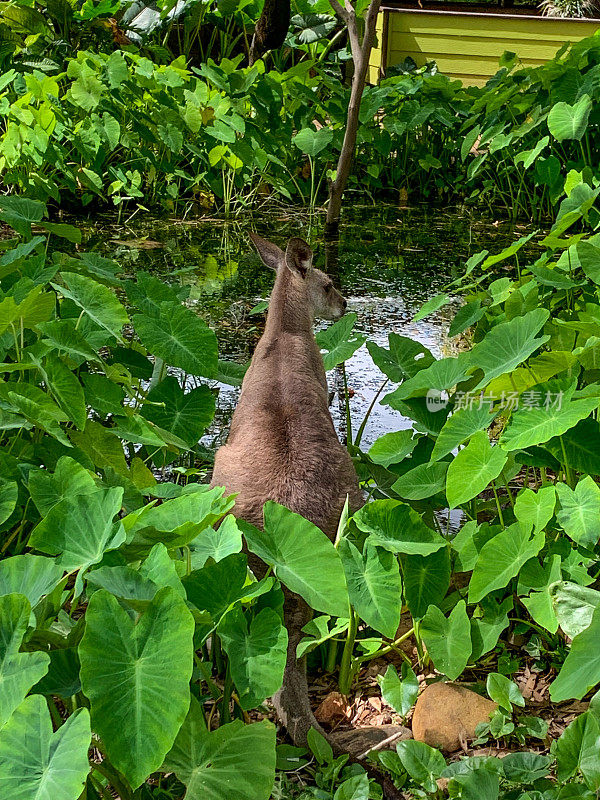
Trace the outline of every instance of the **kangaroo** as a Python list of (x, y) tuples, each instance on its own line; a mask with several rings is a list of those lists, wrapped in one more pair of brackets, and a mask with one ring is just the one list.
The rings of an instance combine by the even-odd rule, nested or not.
[[(300, 514), (315, 524), (333, 541), (347, 496), (352, 512), (361, 507), (364, 502), (351, 458), (338, 439), (329, 410), (327, 382), (320, 352), (312, 330), (315, 317), (339, 319), (344, 313), (348, 304), (327, 275), (312, 266), (313, 254), (309, 245), (300, 238), (290, 238), (285, 251), (255, 234), (250, 234), (263, 263), (277, 272), (265, 328), (244, 379), (227, 441), (216, 453), (212, 485), (226, 487), (228, 493), (238, 493), (233, 513), (260, 528), (263, 523), (262, 508), (266, 500), (273, 500)], [(310, 619), (311, 611), (301, 598), (285, 590), (284, 617), (289, 636), (287, 659), (282, 689), (273, 700), (280, 719), (296, 745), (304, 745), (311, 726), (322, 732), (310, 708), (304, 660), (296, 661), (296, 648), (302, 636), (301, 629)], [(265, 564), (250, 554), (249, 565), (259, 577), (265, 572)]]

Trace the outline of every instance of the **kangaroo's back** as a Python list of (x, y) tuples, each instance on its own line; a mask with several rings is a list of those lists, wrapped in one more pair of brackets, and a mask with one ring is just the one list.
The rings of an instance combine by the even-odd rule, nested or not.
[(355, 471), (346, 449), (339, 442), (328, 408), (328, 390), (321, 356), (312, 329), (314, 312), (338, 318), (345, 310), (345, 302), (324, 274), (310, 267), (312, 253), (302, 240), (291, 240), (286, 252), (256, 237), (255, 242), (264, 262), (277, 268), (277, 277), (271, 300), (265, 332), (257, 347), (244, 381), (226, 445), (217, 452), (212, 484), (225, 486), (229, 492), (238, 492), (234, 513), (258, 526), (262, 525), (262, 506), (268, 500), (275, 500), (311, 520), (332, 538), (347, 495), (353, 507), (361, 506), (361, 498)]

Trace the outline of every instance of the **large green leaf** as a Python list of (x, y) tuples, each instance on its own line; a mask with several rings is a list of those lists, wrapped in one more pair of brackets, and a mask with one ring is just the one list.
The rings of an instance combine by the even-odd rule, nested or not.
[(353, 520), (359, 529), (371, 535), (371, 542), (385, 548), (393, 553), (428, 555), (444, 547), (446, 543), (442, 537), (423, 522), (419, 514), (406, 504), (396, 500), (377, 500), (367, 504), (354, 515)]
[(174, 772), (187, 787), (186, 800), (269, 800), (275, 777), (275, 726), (266, 720), (247, 726), (239, 720), (221, 726), (212, 732), (207, 731), (201, 706), (192, 696), (189, 712), (171, 750), (166, 757), (162, 770), (166, 772)]
[(39, 223), (42, 219), (46, 210), (44, 203), (36, 200), (14, 196), (2, 196), (0, 199), (0, 219), (7, 223), (16, 231), (26, 238), (31, 237), (32, 233), (31, 227), (32, 223)]
[(413, 436), (413, 431), (410, 429), (405, 429), (384, 434), (375, 441), (368, 452), (369, 456), (373, 462), (385, 467), (399, 463), (412, 453), (419, 439)]
[(521, 316), (497, 325), (489, 331), (481, 342), (475, 345), (470, 354), (470, 364), (483, 370), (484, 376), (477, 386), (473, 387), (472, 391), (476, 391), (482, 388), (494, 378), (512, 370), (531, 355), (549, 339), (549, 334), (535, 338), (548, 319), (549, 313), (546, 309), (537, 308)]
[(357, 319), (357, 313), (350, 312), (324, 330), (318, 332), (315, 338), (322, 352), (324, 368), (327, 372), (351, 357), (366, 341), (366, 336), (356, 334), (352, 332)]
[(125, 309), (111, 289), (86, 276), (68, 272), (61, 272), (61, 276), (67, 287), (53, 284), (54, 288), (64, 296), (72, 300), (99, 326), (118, 338), (124, 325), (128, 323), (129, 319)]
[(491, 411), (489, 404), (484, 403), (480, 406), (476, 405), (459, 408), (448, 418), (436, 439), (431, 456), (431, 461), (436, 461), (447, 455), (477, 432), (490, 427), (495, 415)]
[(76, 461), (67, 456), (62, 456), (57, 462), (54, 473), (42, 469), (29, 471), (28, 486), (31, 497), (41, 515), (45, 515), (58, 503), (65, 498), (83, 494), (94, 494), (98, 488), (96, 482), (88, 470)]
[(600, 489), (591, 476), (588, 475), (578, 482), (574, 490), (562, 482), (556, 483), (556, 489), (561, 508), (557, 515), (557, 521), (574, 542), (592, 550), (600, 538)]
[(438, 789), (436, 781), (441, 775), (446, 765), (444, 758), (440, 751), (431, 747), (425, 743), (414, 740), (404, 740), (397, 744), (396, 749), (402, 765), (416, 784), (427, 792), (435, 793)]
[(469, 586), (469, 603), (477, 602), (494, 590), (506, 587), (511, 579), (516, 576), (525, 562), (537, 555), (544, 545), (545, 541), (544, 531), (539, 531), (530, 538), (531, 526), (524, 526), (517, 522), (499, 533), (485, 544), (480, 551)]
[(390, 664), (387, 668), (385, 675), (378, 675), (377, 680), (380, 686), (383, 699), (398, 713), (405, 716), (415, 703), (418, 693), (419, 684), (415, 674), (411, 667), (406, 662), (402, 662), (401, 669), (401, 677), (399, 677), (394, 666)]
[(190, 703), (189, 682), (192, 673), (194, 620), (183, 599), (169, 587), (158, 592), (136, 624), (113, 596), (103, 589), (94, 593), (87, 608), (85, 633), (79, 646), (82, 688), (90, 701), (93, 729), (101, 738), (112, 763), (135, 789), (154, 771), (160, 767), (186, 716)]
[(367, 348), (375, 364), (392, 382), (397, 383), (411, 377), (421, 370), (431, 365), (435, 359), (429, 350), (422, 344), (410, 338), (401, 336), (395, 333), (389, 333), (389, 351), (371, 341), (367, 342)]
[(32, 686), (46, 674), (50, 659), (46, 653), (38, 652), (19, 652), (29, 622), (31, 607), (26, 597), (21, 594), (8, 594), (0, 597), (0, 729), (6, 723), (17, 706), (21, 703)]
[(532, 526), (535, 532), (544, 529), (554, 514), (554, 510), (556, 503), (556, 495), (555, 486), (546, 486), (535, 492), (529, 488), (525, 488), (520, 491), (516, 499), (514, 511), (517, 520), (526, 526)]
[(410, 500), (418, 500), (425, 499), (444, 491), (448, 466), (448, 462), (434, 462), (421, 464), (406, 472), (393, 483), (392, 490), (401, 497)]
[(216, 530), (212, 527), (206, 528), (190, 543), (192, 569), (196, 570), (204, 566), (208, 558), (212, 558), (217, 563), (230, 554), (241, 552), (242, 546), (242, 537), (234, 516), (230, 514), (225, 517)]
[(570, 650), (563, 664), (557, 677), (550, 686), (550, 694), (552, 701), (556, 703), (573, 698), (580, 699), (600, 682), (600, 604), (593, 613), (590, 625), (573, 639)]
[(512, 420), (500, 438), (500, 445), (507, 450), (525, 449), (531, 446), (543, 443), (554, 437), (559, 436), (585, 418), (598, 407), (600, 401), (594, 397), (573, 400), (569, 400), (554, 404), (549, 408), (542, 408), (522, 409), (514, 413)]
[(249, 549), (274, 569), (275, 574), (290, 590), (300, 594), (313, 609), (339, 617), (348, 617), (348, 596), (343, 567), (338, 553), (322, 531), (303, 517), (269, 500), (264, 506), (264, 527), (263, 531), (244, 521), (239, 521), (239, 525), (246, 539)]
[(592, 475), (600, 475), (600, 425), (597, 420), (590, 417), (582, 420), (574, 427), (568, 430), (559, 437), (553, 438), (544, 444), (544, 448), (561, 462), (566, 454), (567, 464), (574, 470)]
[(42, 597), (50, 593), (56, 586), (62, 577), (64, 572), (63, 568), (55, 563), (53, 559), (28, 553), (0, 560), (0, 596), (15, 593), (19, 593), (27, 598), (33, 609)]
[(600, 749), (600, 723), (597, 717), (590, 710), (580, 715), (570, 723), (556, 743), (557, 778), (563, 785), (580, 771), (589, 789), (596, 792), (600, 789), (600, 760), (598, 756)]
[(548, 115), (547, 122), (549, 131), (556, 140), (560, 142), (569, 139), (581, 140), (587, 128), (589, 115), (592, 108), (592, 99), (585, 93), (573, 106), (565, 102), (558, 102), (553, 105)]
[(44, 369), (47, 388), (54, 397), (59, 405), (68, 416), (71, 421), (81, 430), (85, 427), (87, 412), (83, 388), (76, 376), (61, 359), (54, 355), (49, 354), (45, 360)]
[(65, 498), (52, 508), (34, 530), (29, 538), (29, 545), (33, 548), (49, 554), (59, 556), (58, 563), (67, 571), (79, 569), (77, 591), (81, 589), (82, 572), (91, 565), (100, 562), (105, 551), (117, 548), (125, 541), (125, 531), (120, 520), (114, 521), (114, 517), (121, 508), (123, 491), (120, 487), (106, 489), (97, 489), (93, 494), (69, 496)]
[(233, 553), (215, 563), (209, 562), (199, 569), (194, 570), (182, 580), (189, 602), (202, 611), (208, 611), (216, 624), (230, 607), (234, 603), (242, 598), (244, 594), (247, 575), (247, 556), (242, 553)]
[(230, 611), (221, 621), (218, 630), (224, 648), (228, 656), (232, 679), (236, 687), (242, 708), (247, 709), (254, 708), (281, 688), (287, 653), (288, 635), (279, 615), (274, 609), (268, 607), (264, 608), (248, 622), (239, 605)]
[(364, 555), (348, 539), (340, 539), (339, 550), (346, 576), (350, 602), (362, 620), (388, 638), (394, 638), (400, 622), (401, 604), (401, 582), (397, 558), (390, 552), (366, 542)]
[(134, 315), (133, 322), (139, 337), (151, 353), (171, 366), (179, 368), (192, 375), (213, 378), (217, 372), (217, 343), (215, 334), (202, 319), (179, 303), (171, 302), (161, 302), (159, 316), (150, 316), (143, 314)]
[(451, 680), (455, 680), (464, 670), (468, 662), (472, 650), (470, 621), (466, 611), (466, 602), (462, 600), (457, 603), (447, 619), (438, 606), (430, 605), (420, 624), (420, 630), (428, 652), (437, 670), (446, 675)]
[(330, 145), (333, 140), (333, 130), (328, 127), (322, 127), (316, 131), (312, 128), (302, 128), (292, 139), (293, 143), (305, 154), (313, 158)]
[(181, 388), (177, 379), (172, 376), (168, 376), (149, 392), (141, 412), (143, 416), (164, 430), (171, 432), (184, 441), (191, 447), (195, 446), (214, 416), (215, 404), (215, 397), (208, 386), (202, 385), (186, 393)]
[(402, 565), (405, 601), (414, 619), (418, 620), (422, 618), (431, 604), (438, 605), (444, 598), (449, 588), (451, 573), (451, 565), (448, 547), (443, 548), (426, 556), (416, 555), (405, 555), (402, 559)]
[(0, 524), (2, 524), (8, 520), (15, 509), (18, 498), (18, 484), (14, 481), (8, 481), (0, 478)]
[(551, 602), (561, 628), (567, 636), (573, 639), (590, 625), (594, 611), (600, 604), (600, 591), (572, 582), (559, 580), (549, 587)]
[(508, 454), (499, 447), (491, 445), (487, 433), (483, 431), (478, 431), (472, 436), (468, 445), (458, 453), (449, 466), (446, 478), (446, 494), (450, 508), (454, 508), (474, 498), (487, 488), (490, 483), (500, 475), (508, 458)]
[(404, 382), (395, 390), (382, 399), (382, 404), (388, 404), (393, 408), (398, 408), (398, 402), (406, 399), (428, 395), (430, 390), (442, 391), (450, 389), (465, 380), (468, 376), (471, 365), (469, 352), (465, 352), (457, 357), (451, 357), (435, 361), (428, 367), (421, 370), (415, 375)]
[(87, 753), (91, 743), (90, 719), (87, 709), (78, 709), (55, 733), (45, 699), (40, 694), (26, 698), (0, 732), (0, 795), (3, 800), (76, 800), (81, 796), (90, 767)]

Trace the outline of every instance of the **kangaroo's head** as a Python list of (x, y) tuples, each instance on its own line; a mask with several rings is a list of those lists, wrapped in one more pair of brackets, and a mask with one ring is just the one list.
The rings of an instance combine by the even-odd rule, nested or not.
[(310, 307), (312, 317), (318, 317), (337, 321), (345, 312), (347, 307), (347, 302), (340, 292), (335, 288), (330, 277), (320, 270), (312, 267), (313, 255), (312, 248), (301, 238), (294, 237), (289, 240), (285, 252), (276, 245), (250, 232), (251, 238), (264, 264), (278, 273), (282, 270), (287, 270), (291, 276), (295, 287), (300, 290)]

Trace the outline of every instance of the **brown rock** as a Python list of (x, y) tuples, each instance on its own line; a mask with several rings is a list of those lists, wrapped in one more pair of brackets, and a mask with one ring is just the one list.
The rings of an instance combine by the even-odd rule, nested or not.
[(323, 700), (317, 708), (315, 712), (315, 718), (322, 724), (331, 726), (336, 722), (338, 722), (346, 716), (348, 705), (346, 698), (338, 692), (330, 692)]
[(497, 704), (462, 686), (449, 683), (438, 682), (427, 686), (417, 700), (412, 719), (413, 738), (449, 752), (457, 750), (469, 740), (475, 738), (475, 728), (479, 723), (488, 721), (490, 713), (497, 709)]

